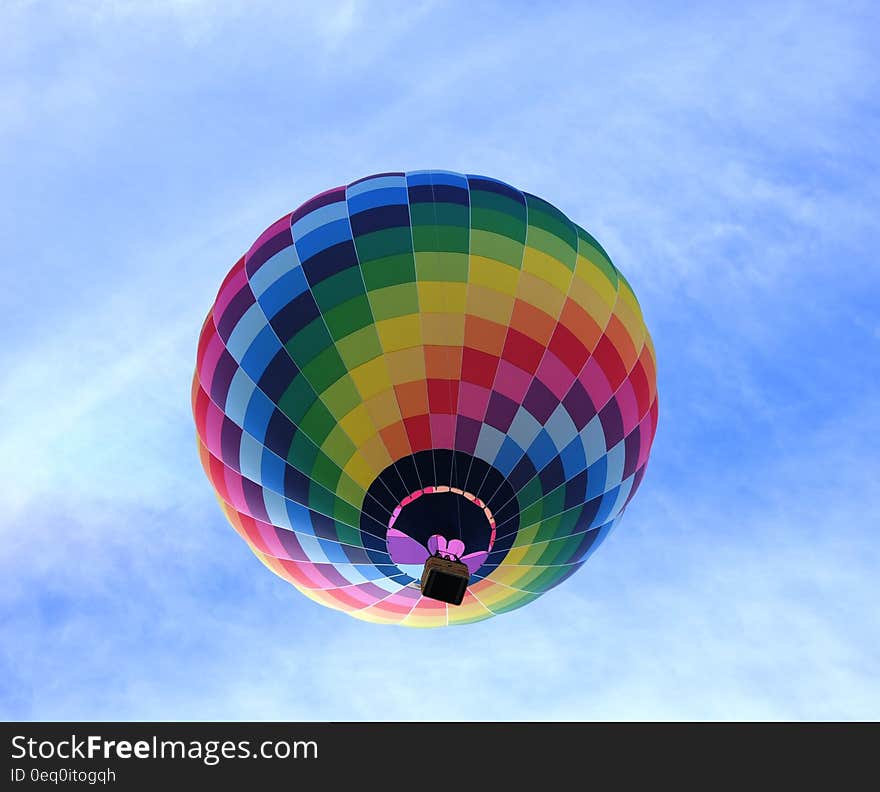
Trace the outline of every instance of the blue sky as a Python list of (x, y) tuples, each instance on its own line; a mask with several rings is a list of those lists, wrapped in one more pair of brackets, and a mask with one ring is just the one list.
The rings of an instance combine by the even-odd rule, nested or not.
[[(872, 3), (396, 3), (12, 2), (0, 9), (0, 234), (3, 246), (0, 466), (4, 505), (0, 525), (0, 717), (11, 719), (861, 719), (880, 717), (880, 455), (880, 234), (877, 221), (880, 192), (880, 14)], [(619, 527), (577, 575), (530, 606), (477, 625), (434, 632), (383, 628), (317, 606), (263, 568), (224, 520), (198, 462), (188, 396), (199, 326), (225, 272), (266, 225), (318, 191), (384, 170), (436, 168), (493, 175), (549, 199), (599, 238), (638, 294), (658, 351), (661, 421), (645, 482)]]

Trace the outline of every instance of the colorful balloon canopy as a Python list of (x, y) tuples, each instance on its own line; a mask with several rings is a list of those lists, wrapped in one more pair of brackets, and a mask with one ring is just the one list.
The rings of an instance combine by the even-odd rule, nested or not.
[[(548, 202), (491, 178), (440, 171), (377, 174), (322, 193), (271, 225), (227, 274), (202, 329), (192, 394), (201, 460), (229, 521), (264, 564), (311, 599), (368, 621), (427, 627), (476, 621), (526, 605), (574, 573), (610, 532), (638, 488), (647, 464), (658, 416), (654, 350), (634, 293), (597, 241)], [(432, 554), (462, 560), (471, 576), (461, 606), (422, 596), (417, 578)]]

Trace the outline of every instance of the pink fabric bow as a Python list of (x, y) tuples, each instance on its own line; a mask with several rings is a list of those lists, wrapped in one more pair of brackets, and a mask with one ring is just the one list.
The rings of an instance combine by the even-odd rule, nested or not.
[(441, 535), (435, 534), (429, 538), (427, 545), (429, 552), (433, 555), (438, 555), (443, 558), (450, 560), (460, 560), (465, 548), (464, 542), (459, 539), (448, 540)]

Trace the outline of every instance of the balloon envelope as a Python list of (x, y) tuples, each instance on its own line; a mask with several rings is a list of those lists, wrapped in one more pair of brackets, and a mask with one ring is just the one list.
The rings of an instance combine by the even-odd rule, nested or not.
[[(229, 521), (265, 565), (315, 601), (365, 620), (425, 627), (477, 621), (527, 604), (575, 573), (616, 524), (643, 478), (658, 418), (654, 349), (633, 291), (596, 240), (548, 202), (491, 178), (440, 171), (377, 174), (318, 195), (268, 227), (226, 276), (201, 331), (192, 394), (201, 460)], [(422, 597), (417, 578), (429, 554), (460, 558), (472, 575), (461, 606)]]

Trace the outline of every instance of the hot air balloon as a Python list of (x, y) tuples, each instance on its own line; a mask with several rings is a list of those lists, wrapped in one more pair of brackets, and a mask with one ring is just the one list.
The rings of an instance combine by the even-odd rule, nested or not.
[(226, 275), (202, 328), (191, 395), (201, 460), (227, 518), (263, 564), (316, 602), (368, 621), (426, 628), (474, 622), (524, 606), (568, 578), (586, 561), (617, 523), (644, 476), (658, 417), (655, 354), (633, 290), (595, 239), (547, 201), (492, 178), (441, 171), (377, 174), (319, 194), (268, 227)]

